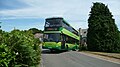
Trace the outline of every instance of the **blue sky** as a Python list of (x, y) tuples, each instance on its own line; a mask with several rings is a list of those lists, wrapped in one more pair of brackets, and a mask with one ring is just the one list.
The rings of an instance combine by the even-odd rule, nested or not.
[(3, 30), (8, 31), (10, 31), (14, 29), (15, 28), (22, 30), (26, 30), (30, 28), (37, 28), (43, 30), (44, 26), (44, 19), (48, 17), (62, 17), (76, 29), (81, 28), (88, 28), (87, 19), (88, 19), (90, 10), (93, 2), (101, 2), (107, 5), (108, 5), (108, 7), (112, 13), (114, 20), (115, 18), (115, 23), (116, 23), (120, 31), (120, 7), (119, 9), (120, 4), (120, 0), (0, 0), (0, 22), (3, 22), (0, 25), (1, 25)]

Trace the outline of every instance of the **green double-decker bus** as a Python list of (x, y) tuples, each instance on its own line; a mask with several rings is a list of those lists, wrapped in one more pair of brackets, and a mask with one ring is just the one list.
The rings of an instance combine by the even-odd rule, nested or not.
[(78, 49), (79, 45), (79, 43), (80, 37), (79, 39), (78, 31), (77, 31), (69, 24), (61, 17), (52, 17), (54, 18), (49, 18), (45, 19), (44, 33), (43, 40), (43, 46), (42, 44), (43, 49), (50, 49), (51, 51), (56, 50), (74, 50)]

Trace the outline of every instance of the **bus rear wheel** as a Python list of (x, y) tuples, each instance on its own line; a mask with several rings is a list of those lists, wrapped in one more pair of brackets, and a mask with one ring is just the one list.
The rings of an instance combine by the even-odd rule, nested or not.
[(73, 51), (78, 51), (79, 50), (77, 46), (73, 49), (71, 50)]
[(69, 48), (68, 45), (66, 45), (66, 49), (68, 52)]

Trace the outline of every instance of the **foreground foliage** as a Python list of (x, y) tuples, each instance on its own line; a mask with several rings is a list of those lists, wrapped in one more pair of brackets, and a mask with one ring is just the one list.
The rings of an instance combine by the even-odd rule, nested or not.
[(29, 31), (24, 31), (14, 30), (9, 33), (7, 32), (3, 32), (5, 31), (0, 30), (0, 67), (29, 67), (31, 66), (36, 67), (40, 62), (40, 49), (39, 44), (40, 44), (39, 40), (34, 38), (33, 34)]
[(119, 32), (117, 27), (115, 23), (115, 20), (112, 18), (113, 16), (109, 10), (107, 6), (104, 5), (106, 4), (100, 3), (93, 3), (93, 5), (91, 9), (90, 16), (88, 20), (88, 27), (89, 25), (87, 37), (88, 50), (97, 51), (112, 52), (120, 52), (120, 41)]

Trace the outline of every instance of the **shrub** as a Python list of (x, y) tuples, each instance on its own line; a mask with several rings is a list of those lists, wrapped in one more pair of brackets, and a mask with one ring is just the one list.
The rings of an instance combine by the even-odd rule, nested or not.
[[(32, 66), (36, 67), (40, 62), (40, 50), (39, 43), (40, 45), (39, 39), (35, 39), (33, 35), (30, 31), (24, 31), (14, 30), (9, 33), (6, 32), (2, 33), (1, 34), (2, 38), (1, 36), (1, 44), (0, 42), (1, 49), (4, 49), (4, 51), (0, 50), (2, 52), (1, 54), (5, 52), (6, 49), (9, 49), (7, 50), (5, 55), (8, 56), (6, 55), (10, 55), (10, 58), (12, 58), (8, 61), (5, 60), (6, 63), (5, 65), (3, 62), (3, 60), (1, 64), (3, 65), (0, 65), (0, 67), (2, 66), (5, 67), (3, 66), (7, 67), (5, 66), (14, 67), (12, 66), (22, 67), (28, 67)], [(4, 60), (3, 58), (0, 59), (1, 61), (1, 59)], [(7, 59), (7, 57), (4, 58)]]

